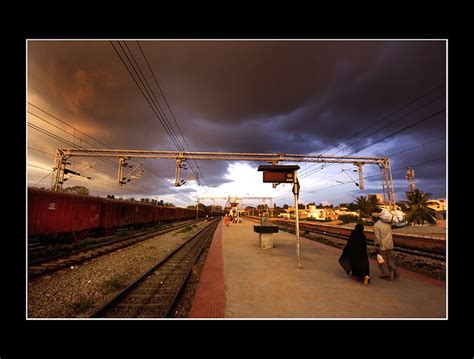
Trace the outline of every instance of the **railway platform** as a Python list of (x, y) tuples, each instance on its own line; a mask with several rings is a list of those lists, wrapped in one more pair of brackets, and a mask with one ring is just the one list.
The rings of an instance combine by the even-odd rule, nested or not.
[(380, 279), (376, 261), (370, 260), (371, 283), (367, 286), (353, 280), (345, 274), (338, 261), (342, 249), (327, 246), (301, 237), (301, 269), (297, 269), (295, 235), (280, 231), (273, 235), (274, 248), (262, 249), (258, 246), (258, 234), (253, 231), (254, 222), (248, 221), (238, 224), (231, 223), (228, 227), (221, 221), (208, 254), (190, 314), (190, 318), (370, 318), (377, 319), (424, 318), (446, 319), (446, 282), (429, 278), (399, 268), (400, 278), (391, 282)]

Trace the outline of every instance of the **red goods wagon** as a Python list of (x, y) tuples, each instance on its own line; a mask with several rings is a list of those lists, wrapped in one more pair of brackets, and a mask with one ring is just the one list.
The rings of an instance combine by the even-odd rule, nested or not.
[(143, 203), (137, 202), (139, 203), (135, 203), (131, 202), (129, 210), (130, 210), (130, 218), (131, 224), (147, 224), (153, 222), (153, 206), (149, 204)]
[(168, 207), (156, 207), (155, 206), (153, 222), (158, 223), (169, 221), (173, 218), (170, 217), (172, 217)]
[(137, 202), (132, 202), (117, 200), (103, 199), (102, 206), (100, 227), (106, 228), (119, 227), (138, 224), (152, 223), (154, 220), (154, 206)]
[(186, 217), (184, 218), (195, 218), (196, 214), (196, 211), (191, 209), (184, 209), (184, 213), (182, 214)]
[(183, 211), (185, 210), (181, 208), (174, 208), (174, 217), (177, 219), (181, 220), (186, 219), (186, 216), (185, 216)]
[(176, 216), (175, 212), (175, 208), (171, 207), (161, 207), (163, 212), (163, 216), (162, 221), (167, 222), (169, 222), (177, 219)]
[(28, 188), (28, 236), (34, 236), (39, 235), (62, 234), (82, 231), (99, 227), (100, 220), (101, 202), (99, 198), (80, 195), (42, 190), (34, 188)]
[(121, 201), (115, 200), (102, 200), (101, 212), (100, 227), (108, 229), (108, 228), (119, 227), (126, 225), (130, 222), (128, 216), (126, 209), (126, 203)]

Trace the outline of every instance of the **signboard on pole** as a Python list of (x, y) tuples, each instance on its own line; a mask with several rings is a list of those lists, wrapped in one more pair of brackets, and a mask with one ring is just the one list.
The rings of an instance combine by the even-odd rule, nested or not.
[(297, 177), (297, 171), (300, 167), (296, 165), (261, 165), (258, 167), (258, 171), (263, 171), (263, 182), (269, 182), (274, 184), (279, 183), (294, 183), (292, 191), (294, 195), (295, 211), (295, 223), (296, 241), (297, 263), (297, 267), (301, 269), (301, 251), (300, 246), (299, 223), (298, 199), (300, 187)]
[(295, 171), (299, 169), (300, 167), (296, 165), (261, 165), (258, 167), (258, 171), (263, 171), (263, 183), (294, 183), (294, 175)]

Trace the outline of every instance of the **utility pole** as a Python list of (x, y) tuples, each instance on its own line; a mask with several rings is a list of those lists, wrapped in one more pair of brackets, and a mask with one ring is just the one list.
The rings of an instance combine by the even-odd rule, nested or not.
[(301, 269), (301, 251), (300, 246), (299, 215), (298, 200), (299, 194), (299, 190), (300, 186), (297, 177), (297, 170), (294, 170), (293, 183), (294, 183), (293, 188), (294, 199), (295, 207), (295, 220), (296, 240), (297, 262), (297, 267)]
[(409, 167), (408, 166), (406, 173), (406, 177), (408, 180), (409, 184), (410, 192), (414, 192), (415, 190), (415, 174), (414, 169), (412, 169)]

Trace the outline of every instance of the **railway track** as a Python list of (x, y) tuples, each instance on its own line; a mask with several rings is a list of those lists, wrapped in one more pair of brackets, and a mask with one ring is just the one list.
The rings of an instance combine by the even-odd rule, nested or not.
[(168, 317), (179, 294), (194, 265), (199, 258), (206, 245), (212, 238), (220, 219), (216, 219), (188, 240), (158, 260), (158, 262), (145, 272), (137, 279), (92, 314), (91, 318), (163, 318)]
[(143, 233), (135, 234), (116, 240), (103, 243), (97, 244), (86, 249), (82, 249), (70, 252), (64, 255), (60, 255), (48, 258), (44, 260), (33, 261), (28, 264), (28, 276), (29, 280), (66, 268), (83, 263), (98, 257), (154, 237), (197, 223), (196, 221), (188, 221), (174, 226), (161, 229), (156, 229)]
[[(440, 253), (432, 251), (422, 250), (413, 248), (409, 248), (395, 245), (394, 250), (395, 251), (402, 253), (424, 257), (439, 260), (445, 261), (446, 257), (445, 254)], [(320, 236), (345, 240), (348, 241), (348, 234), (334, 233), (304, 225), (305, 224), (300, 224), (300, 235), (303, 235), (311, 233)], [(288, 230), (293, 231), (295, 230), (294, 226), (287, 222), (276, 221), (276, 225), (283, 230), (288, 231)], [(375, 247), (373, 238), (367, 238), (367, 242), (370, 247), (376, 248)], [(255, 218), (247, 217), (253, 221), (258, 222), (259, 220)]]

